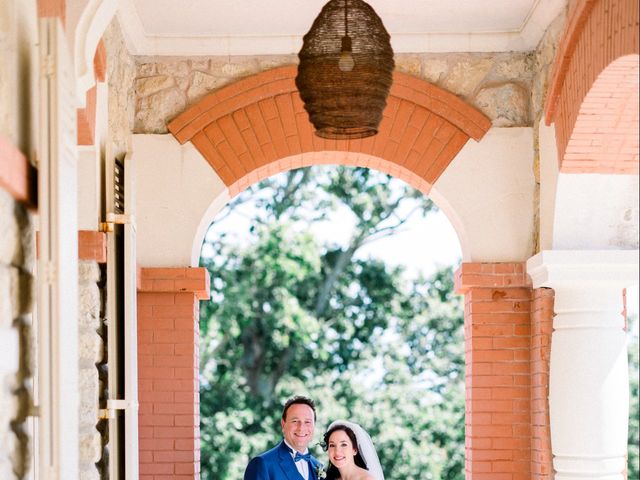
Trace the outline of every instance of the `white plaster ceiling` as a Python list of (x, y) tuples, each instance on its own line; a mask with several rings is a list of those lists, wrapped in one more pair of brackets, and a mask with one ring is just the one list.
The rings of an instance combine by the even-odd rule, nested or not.
[[(303, 37), (327, 0), (120, 0), (119, 17), (130, 52), (136, 55), (257, 55), (298, 53)], [(549, 24), (566, 7), (566, 0), (368, 0), (369, 4), (375, 9), (391, 36), (395, 53), (477, 51), (527, 51), (535, 48)]]

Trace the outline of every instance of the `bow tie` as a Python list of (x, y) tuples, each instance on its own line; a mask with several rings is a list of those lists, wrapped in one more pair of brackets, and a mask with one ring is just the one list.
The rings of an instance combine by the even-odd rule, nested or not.
[(297, 462), (303, 460), (310, 461), (311, 456), (310, 453), (302, 454), (298, 452), (295, 453), (294, 462)]

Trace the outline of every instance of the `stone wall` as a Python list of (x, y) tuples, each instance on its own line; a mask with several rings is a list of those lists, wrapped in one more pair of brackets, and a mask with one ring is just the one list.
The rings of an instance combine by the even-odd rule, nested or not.
[[(531, 102), (536, 59), (535, 52), (511, 52), (507, 53), (402, 54), (394, 56), (398, 70), (428, 81), (456, 94), (482, 111), (491, 118), (494, 126), (507, 127), (530, 126), (532, 122), (532, 111)], [(298, 63), (296, 55), (285, 56), (185, 58), (181, 59), (136, 57), (137, 69), (135, 81), (135, 110), (134, 133), (167, 133), (167, 123), (188, 107), (195, 103), (208, 93), (236, 80), (274, 67)]]
[(4, 134), (14, 143), (16, 143), (17, 135), (15, 122), (13, 118), (15, 111), (15, 101), (14, 99), (16, 88), (17, 77), (11, 73), (15, 71), (17, 59), (15, 39), (15, 26), (14, 22), (15, 12), (15, 4), (11, 1), (4, 2), (0, 2), (0, 133)]
[(37, 69), (33, 68), (34, 60), (28, 56), (35, 46), (35, 2), (25, 2), (21, 0), (0, 0), (0, 7), (0, 480), (25, 479), (30, 471), (33, 445), (29, 418), (32, 401), (32, 311), (34, 300), (34, 230), (31, 213), (16, 198), (27, 200), (25, 177), (15, 173), (15, 168), (26, 170), (27, 162), (22, 153), (32, 151), (35, 126), (33, 121), (35, 108), (30, 90), (35, 85)]
[(38, 58), (35, 50), (37, 31), (36, 14), (35, 10), (36, 2), (17, 0), (0, 0), (0, 134), (7, 138), (25, 153), (30, 152), (37, 130), (35, 121), (38, 103), (34, 101), (33, 93), (38, 87)]
[(538, 253), (540, 249), (540, 162), (539, 131), (540, 123), (544, 114), (544, 105), (547, 95), (556, 53), (566, 20), (566, 13), (562, 12), (550, 25), (539, 43), (535, 53), (534, 77), (532, 84), (531, 100), (532, 112), (532, 121), (534, 137), (534, 163), (533, 168), (536, 185), (534, 193), (534, 253)]
[(80, 478), (84, 480), (96, 480), (102, 477), (96, 465), (101, 461), (103, 448), (105, 441), (96, 427), (99, 422), (99, 416), (101, 385), (97, 366), (104, 360), (104, 344), (100, 334), (102, 329), (101, 306), (101, 292), (100, 287), (101, 271), (97, 261), (81, 261), (79, 263), (79, 332), (79, 386), (80, 390), (79, 413), (79, 431), (80, 439), (79, 466)]
[(34, 236), (31, 215), (26, 209), (4, 190), (0, 188), (0, 390), (0, 478), (4, 480), (25, 478), (29, 470), (32, 445), (27, 425), (27, 419), (32, 402), (31, 397), (31, 381), (32, 363), (30, 348), (32, 307), (34, 300)]
[(130, 150), (134, 110), (133, 88), (136, 71), (134, 58), (128, 53), (120, 27), (115, 18), (106, 30), (103, 37), (108, 59), (107, 71), (108, 93), (108, 122), (107, 155), (123, 155)]

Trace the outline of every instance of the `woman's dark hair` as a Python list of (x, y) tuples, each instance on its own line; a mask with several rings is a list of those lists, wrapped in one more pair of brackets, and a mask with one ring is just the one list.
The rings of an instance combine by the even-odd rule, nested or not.
[[(339, 424), (332, 427), (324, 434), (323, 443), (323, 447), (325, 451), (328, 450), (329, 444), (329, 439), (334, 432), (339, 431), (344, 431), (350, 439), (353, 446), (356, 450), (356, 454), (354, 457), (354, 463), (359, 467), (368, 470), (366, 463), (360, 454), (360, 450), (354, 431), (345, 425)], [(340, 474), (337, 468), (329, 461), (329, 465), (327, 472), (326, 480), (334, 480), (339, 478)]]

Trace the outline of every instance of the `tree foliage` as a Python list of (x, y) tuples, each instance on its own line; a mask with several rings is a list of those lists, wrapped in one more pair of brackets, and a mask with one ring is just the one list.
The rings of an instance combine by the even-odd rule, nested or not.
[(640, 406), (639, 399), (640, 395), (639, 382), (639, 355), (638, 318), (639, 317), (635, 316), (629, 319), (630, 328), (628, 336), (629, 350), (630, 384), (630, 418), (628, 436), (628, 479), (636, 479), (640, 478)]
[[(389, 177), (369, 170), (338, 167), (295, 170), (267, 180), (236, 198), (220, 218), (248, 209), (249, 226), (242, 241), (223, 234), (209, 242), (201, 263), (212, 273), (212, 301), (201, 308), (201, 395), (202, 475), (204, 479), (239, 479), (249, 458), (280, 439), (279, 418), (282, 401), (291, 395), (304, 393), (318, 400), (318, 435), (336, 417), (358, 420), (374, 437), (388, 479), (462, 479), (464, 428), (462, 309), (458, 298), (452, 295), (452, 269), (439, 270), (432, 278), (407, 279), (401, 268), (394, 268), (377, 259), (357, 255), (362, 246), (400, 231), (413, 215), (427, 215), (435, 207), (420, 193)], [(318, 240), (313, 230), (339, 220), (344, 238)]]
[[(397, 233), (414, 214), (427, 215), (434, 207), (422, 194), (389, 177), (366, 169), (337, 168), (298, 169), (262, 182), (234, 199), (216, 223), (231, 214), (248, 216), (247, 230), (241, 238), (219, 233), (206, 243), (201, 263), (211, 271), (213, 301), (201, 307), (201, 459), (203, 480), (240, 479), (250, 457), (274, 445), (280, 438), (279, 418), (282, 401), (295, 394), (306, 394), (318, 400), (317, 439), (332, 419), (347, 418), (361, 423), (373, 436), (387, 480), (464, 479), (464, 382), (463, 315), (460, 297), (453, 294), (453, 270), (447, 266), (427, 278), (408, 278), (401, 269), (358, 254), (366, 244)], [(629, 433), (629, 478), (638, 478), (638, 337), (631, 335), (631, 417)], [(339, 222), (344, 239), (328, 239), (314, 234), (329, 222)], [(314, 453), (322, 459), (325, 455), (318, 447)]]

